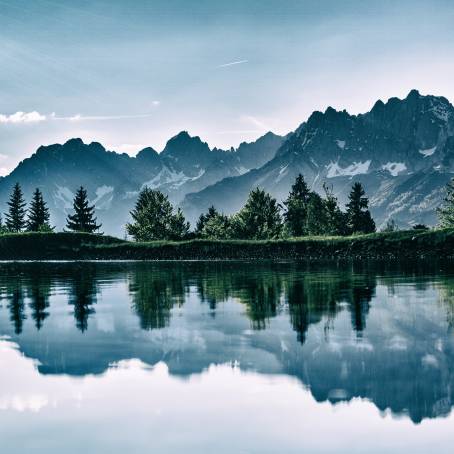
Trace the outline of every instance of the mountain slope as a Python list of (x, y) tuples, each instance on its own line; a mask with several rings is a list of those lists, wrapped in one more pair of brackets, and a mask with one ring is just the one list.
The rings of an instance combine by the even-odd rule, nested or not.
[(22, 161), (11, 174), (0, 179), (0, 197), (1, 211), (6, 211), (6, 205), (12, 186), (17, 182), (21, 183), (27, 201), (36, 187), (41, 188), (51, 211), (51, 222), (59, 229), (64, 228), (66, 215), (72, 210), (72, 201), (76, 190), (81, 185), (87, 188), (91, 202), (96, 205), (98, 218), (103, 224), (102, 230), (107, 233), (123, 236), (124, 228), (139, 191), (145, 185), (158, 189), (168, 194), (171, 200), (176, 204), (188, 192), (201, 189), (222, 179), (228, 175), (238, 175), (249, 170), (254, 166), (260, 167), (272, 156), (283, 142), (283, 138), (270, 133), (250, 144), (242, 144), (238, 150), (225, 151), (216, 149), (212, 150), (198, 137), (192, 137), (186, 132), (182, 132), (169, 140), (161, 154), (149, 147), (142, 150), (135, 157), (108, 151), (99, 143), (84, 144), (81, 139), (71, 139), (62, 145), (58, 144), (40, 147), (31, 157)]
[(297, 174), (302, 172), (312, 189), (322, 193), (324, 182), (332, 186), (341, 203), (345, 203), (351, 185), (355, 180), (363, 183), (370, 198), (372, 211), (380, 226), (392, 217), (402, 226), (422, 222), (435, 224), (435, 209), (440, 203), (445, 185), (453, 175), (454, 169), (454, 108), (445, 97), (421, 96), (415, 89), (404, 99), (392, 98), (386, 103), (378, 101), (369, 113), (358, 115), (351, 115), (344, 111), (339, 112), (330, 107), (324, 112), (315, 112), (282, 145), (274, 158), (260, 168), (252, 170), (238, 177), (225, 179), (196, 193), (188, 194), (181, 205), (191, 220), (212, 204), (226, 213), (236, 212), (244, 202), (250, 190), (258, 186), (267, 190), (280, 200), (285, 198)]

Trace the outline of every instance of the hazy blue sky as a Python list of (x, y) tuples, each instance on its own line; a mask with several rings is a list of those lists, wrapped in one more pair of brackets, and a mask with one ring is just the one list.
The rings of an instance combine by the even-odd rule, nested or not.
[(406, 95), (412, 87), (424, 93), (441, 94), (454, 101), (454, 1), (321, 0), (279, 1), (234, 0), (224, 1), (168, 0), (160, 1), (70, 0), (0, 0), (0, 173), (6, 173), (41, 144), (61, 142), (73, 137), (99, 141), (109, 148), (134, 154), (146, 145), (161, 150), (168, 138), (183, 129), (200, 136), (212, 146), (226, 147), (254, 139), (268, 130), (285, 134), (304, 121), (313, 110), (323, 110), (329, 105), (355, 113), (368, 110), (376, 99)]

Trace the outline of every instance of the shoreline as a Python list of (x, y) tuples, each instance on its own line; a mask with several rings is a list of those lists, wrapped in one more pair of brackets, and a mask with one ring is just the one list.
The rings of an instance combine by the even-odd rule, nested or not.
[(141, 243), (131, 242), (108, 236), (79, 233), (32, 233), (4, 234), (0, 236), (0, 261), (183, 261), (288, 261), (355, 260), (448, 259), (454, 258), (454, 229), (400, 231), (343, 237), (308, 237), (273, 240), (215, 240), (197, 239), (178, 242), (160, 241)]

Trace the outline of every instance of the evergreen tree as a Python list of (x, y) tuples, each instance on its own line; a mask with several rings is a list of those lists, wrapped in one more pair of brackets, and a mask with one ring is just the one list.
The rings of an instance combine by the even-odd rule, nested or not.
[(87, 195), (87, 191), (81, 186), (76, 193), (73, 203), (74, 214), (68, 215), (66, 227), (72, 231), (93, 233), (99, 230), (102, 225), (96, 223), (97, 219), (94, 215), (95, 208), (93, 204), (90, 207)]
[(413, 225), (412, 229), (415, 230), (422, 230), (426, 231), (430, 229), (429, 228), (428, 226), (424, 224), (419, 223), (414, 225)]
[(284, 217), (286, 229), (291, 236), (302, 236), (307, 234), (307, 214), (308, 204), (310, 200), (311, 193), (302, 175), (299, 173), (292, 187), (288, 197), (284, 203), (285, 207)]
[(325, 209), (326, 226), (324, 230), (324, 234), (329, 235), (344, 235), (347, 233), (346, 224), (346, 218), (345, 214), (341, 211), (339, 207), (337, 198), (334, 196), (332, 188), (328, 187), (325, 183), (323, 186), (325, 193), (324, 207)]
[(442, 206), (437, 209), (437, 211), (439, 222), (439, 226), (443, 228), (454, 227), (454, 177), (446, 186), (446, 193), (443, 202)]
[(271, 195), (257, 188), (250, 192), (248, 199), (245, 205), (232, 219), (233, 225), (233, 229), (235, 237), (245, 239), (271, 239), (278, 238), (282, 231), (282, 222), (279, 205), (276, 200)]
[(190, 224), (185, 221), (182, 211), (179, 209), (175, 215), (173, 212), (173, 208), (167, 196), (162, 193), (162, 192), (145, 187), (140, 193), (134, 209), (131, 213), (133, 222), (126, 225), (127, 233), (132, 236), (137, 241), (168, 240), (178, 240), (183, 239), (188, 233)]
[(368, 209), (368, 199), (365, 195), (365, 192), (360, 182), (355, 182), (349, 196), (349, 202), (347, 205), (347, 223), (350, 233), (370, 233), (375, 231), (375, 224)]
[(228, 216), (218, 213), (216, 216), (212, 217), (205, 223), (201, 236), (205, 238), (214, 239), (227, 239), (232, 238), (232, 229), (230, 220)]
[(22, 191), (19, 183), (16, 183), (14, 187), (8, 203), (9, 209), (8, 213), (5, 215), (6, 221), (6, 226), (9, 232), (21, 232), (25, 228), (26, 224), (25, 216), (26, 212), (25, 208), (26, 204), (24, 200)]
[(306, 223), (305, 230), (306, 234), (311, 235), (325, 235), (327, 228), (327, 220), (324, 202), (322, 198), (315, 192), (311, 192), (307, 206), (306, 217)]
[(27, 230), (36, 232), (39, 231), (52, 231), (49, 221), (50, 217), (49, 210), (40, 190), (37, 187), (34, 192), (28, 213)]
[(189, 232), (190, 226), (189, 222), (186, 222), (185, 218), (181, 209), (179, 207), (176, 213), (171, 216), (169, 226), (169, 232), (168, 239), (177, 241), (183, 239), (187, 236)]
[(207, 222), (211, 219), (215, 217), (219, 214), (215, 208), (214, 206), (210, 206), (206, 214), (204, 213), (201, 214), (197, 222), (195, 232), (197, 235), (201, 235), (204, 228)]

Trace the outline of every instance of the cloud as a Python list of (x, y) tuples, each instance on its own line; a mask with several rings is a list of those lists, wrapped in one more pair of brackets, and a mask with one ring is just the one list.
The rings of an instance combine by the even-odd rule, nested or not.
[(248, 63), (248, 60), (238, 60), (240, 61), (236, 61), (230, 62), (216, 66), (216, 68), (222, 68), (237, 65), (245, 63)]
[(131, 119), (146, 118), (151, 117), (155, 114), (149, 113), (143, 113), (145, 114), (123, 115), (113, 115), (97, 116), (77, 114), (72, 116), (63, 117), (59, 117), (52, 114), (52, 119), (56, 120), (77, 121), (99, 121), (114, 120)]
[(240, 118), (241, 121), (248, 123), (253, 125), (261, 130), (269, 130), (270, 128), (263, 122), (257, 118), (253, 116), (249, 115), (242, 115)]
[(41, 122), (46, 120), (46, 116), (41, 114), (38, 111), (26, 112), (19, 111), (15, 113), (8, 115), (0, 114), (0, 124), (13, 124), (28, 123), (32, 123)]
[[(53, 112), (49, 115), (45, 115), (36, 111), (28, 112), (19, 111), (10, 115), (0, 114), (0, 124), (10, 124), (33, 123), (41, 122), (49, 120), (81, 121), (88, 121), (93, 120), (97, 121), (110, 120), (135, 119), (152, 117), (153, 113), (150, 112), (141, 114), (119, 115), (87, 115), (77, 114), (70, 116), (57, 116), (55, 112)], [(160, 105), (160, 101), (154, 99), (151, 103), (152, 107), (157, 107)]]

